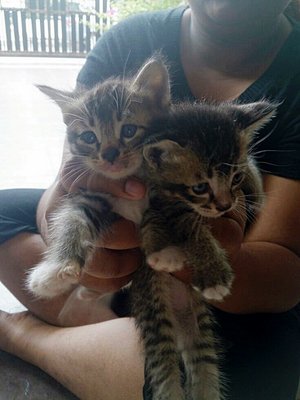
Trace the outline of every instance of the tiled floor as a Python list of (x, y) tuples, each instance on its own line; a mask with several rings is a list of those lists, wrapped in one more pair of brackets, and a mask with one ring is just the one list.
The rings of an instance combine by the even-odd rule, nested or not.
[[(36, 88), (33, 84), (46, 84), (57, 88), (72, 89), (75, 84), (76, 76), (84, 60), (80, 59), (28, 58), (16, 58), (0, 57), (0, 189), (22, 187), (35, 188), (49, 186), (58, 170), (64, 137), (64, 128), (59, 109)], [(76, 399), (51, 378), (38, 369), (20, 360), (0, 351), (0, 400), (20, 400), (24, 399), (37, 400), (49, 400)], [(0, 309), (11, 312), (22, 310), (23, 306), (0, 284)]]

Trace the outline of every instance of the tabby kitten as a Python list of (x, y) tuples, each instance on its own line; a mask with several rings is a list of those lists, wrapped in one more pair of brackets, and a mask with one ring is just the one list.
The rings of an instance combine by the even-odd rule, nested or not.
[[(149, 184), (149, 206), (144, 214), (141, 226), (142, 247), (146, 256), (146, 263), (137, 271), (132, 284), (132, 311), (144, 342), (146, 362), (146, 376), (150, 383), (153, 400), (220, 400), (222, 396), (216, 342), (213, 330), (213, 319), (206, 300), (222, 300), (230, 291), (233, 274), (226, 255), (212, 235), (207, 222), (208, 218), (219, 218), (226, 212), (244, 207), (242, 200), (244, 191), (246, 203), (250, 207), (259, 207), (262, 197), (262, 184), (259, 172), (250, 153), (250, 146), (254, 133), (272, 117), (275, 107), (265, 102), (244, 105), (224, 104), (218, 105), (186, 104), (174, 106), (169, 116), (154, 122), (149, 130), (150, 134), (143, 149)], [(179, 282), (168, 273), (181, 270), (186, 263), (193, 268), (192, 284), (184, 285), (184, 305), (177, 301)], [(182, 389), (179, 364), (183, 362), (186, 375), (185, 385)]]
[[(110, 79), (89, 90), (71, 93), (64, 92), (45, 86), (38, 86), (40, 90), (54, 100), (61, 109), (67, 129), (67, 135), (70, 151), (73, 156), (73, 170), (67, 178), (89, 172), (117, 180), (129, 176), (142, 174), (141, 166), (143, 160), (141, 144), (145, 135), (145, 131), (152, 118), (162, 115), (169, 108), (170, 94), (168, 71), (163, 62), (156, 57), (148, 60), (132, 79)], [(120, 215), (137, 223), (140, 222), (142, 213), (148, 200), (134, 201), (116, 198), (108, 194), (83, 191), (77, 193), (70, 193), (64, 200), (52, 216), (50, 224), (50, 244), (43, 261), (31, 270), (27, 279), (27, 286), (34, 295), (43, 298), (50, 298), (65, 292), (78, 282), (81, 269), (92, 254), (96, 241), (110, 230), (113, 223)]]

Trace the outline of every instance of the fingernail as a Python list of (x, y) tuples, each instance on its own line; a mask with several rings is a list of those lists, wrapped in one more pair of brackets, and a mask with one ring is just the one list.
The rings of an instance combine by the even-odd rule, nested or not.
[(129, 179), (131, 180), (126, 181), (125, 186), (125, 192), (130, 195), (135, 197), (140, 198), (144, 197), (145, 193), (145, 188), (144, 184), (136, 180)]

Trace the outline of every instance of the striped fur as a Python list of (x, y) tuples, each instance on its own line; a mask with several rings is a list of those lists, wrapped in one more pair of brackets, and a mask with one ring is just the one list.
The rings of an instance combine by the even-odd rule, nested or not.
[[(155, 121), (149, 130), (149, 136), (144, 147), (145, 166), (150, 189), (149, 207), (144, 213), (141, 225), (142, 248), (145, 254), (145, 261), (135, 276), (132, 285), (132, 311), (144, 342), (146, 363), (146, 376), (152, 391), (152, 400), (220, 400), (224, 398), (223, 382), (219, 368), (219, 348), (214, 330), (214, 320), (208, 304), (209, 300), (219, 301), (229, 294), (233, 276), (226, 254), (214, 238), (207, 223), (207, 218), (218, 218), (228, 211), (239, 208), (243, 191), (250, 208), (258, 208), (262, 203), (262, 182), (258, 170), (250, 153), (250, 145), (254, 132), (271, 118), (275, 108), (263, 102), (245, 106), (226, 104), (215, 106), (203, 104), (195, 105), (187, 104), (175, 105), (168, 116)], [(169, 273), (182, 269), (186, 263), (192, 268), (192, 285), (179, 284)], [(184, 364), (185, 382), (181, 381), (180, 363)], [(182, 303), (175, 297), (183, 296)]]
[[(148, 60), (132, 78), (119, 78), (109, 79), (88, 90), (70, 93), (64, 92), (45, 86), (38, 87), (58, 104), (62, 111), (67, 128), (67, 135), (70, 151), (73, 157), (70, 163), (71, 169), (64, 177), (67, 186), (71, 187), (80, 177), (96, 175), (100, 178), (104, 176), (117, 180), (133, 175), (142, 176), (142, 145), (146, 129), (153, 118), (168, 112), (170, 97), (168, 71), (162, 60), (156, 57)], [(143, 211), (147, 205), (147, 199), (136, 201), (113, 197), (108, 194), (93, 193), (83, 190), (75, 194), (69, 193), (53, 214), (50, 223), (49, 247), (42, 262), (29, 271), (26, 284), (28, 289), (36, 296), (42, 298), (50, 298), (71, 290), (79, 281), (81, 270), (93, 254), (96, 242), (110, 231), (114, 222), (120, 215), (136, 223), (140, 222)]]

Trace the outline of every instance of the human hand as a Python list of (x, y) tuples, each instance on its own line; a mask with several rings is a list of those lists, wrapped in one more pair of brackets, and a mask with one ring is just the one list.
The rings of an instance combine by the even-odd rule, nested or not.
[[(135, 226), (132, 222), (121, 219), (112, 226), (112, 233), (108, 236), (104, 238), (96, 244), (96, 250), (92, 258), (84, 268), (80, 280), (80, 284), (85, 286), (90, 289), (105, 293), (117, 290), (130, 281), (132, 274), (140, 264), (141, 258), (140, 252), (138, 248), (139, 244), (137, 231)], [(59, 174), (55, 182), (49, 190), (48, 188), (39, 205), (37, 218), (41, 234), (47, 244), (48, 237), (48, 228), (49, 218), (60, 202), (66, 194), (77, 191), (80, 189), (86, 189), (90, 191), (109, 193), (117, 197), (135, 200), (143, 198), (146, 191), (145, 185), (133, 178), (127, 180), (117, 181), (111, 180), (95, 174), (87, 173), (80, 163), (80, 161), (73, 157), (66, 157), (63, 161)]]

